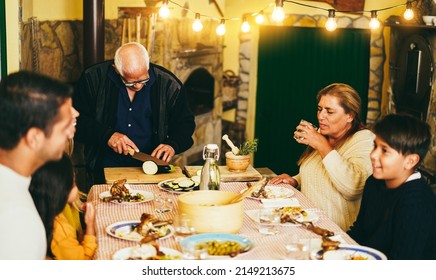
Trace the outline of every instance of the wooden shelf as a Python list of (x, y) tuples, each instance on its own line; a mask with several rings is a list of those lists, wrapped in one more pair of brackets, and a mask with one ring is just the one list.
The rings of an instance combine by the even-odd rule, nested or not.
[(386, 23), (383, 25), (396, 28), (413, 29), (423, 29), (431, 31), (436, 31), (436, 26), (431, 25), (427, 25), (421, 24), (423, 25), (415, 24), (404, 24)]

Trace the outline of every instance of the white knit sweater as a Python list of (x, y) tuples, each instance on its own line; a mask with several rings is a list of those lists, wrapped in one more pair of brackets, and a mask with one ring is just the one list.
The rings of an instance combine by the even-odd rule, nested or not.
[(305, 160), (300, 167), (300, 173), (294, 177), (298, 182), (303, 194), (311, 200), (316, 206), (322, 210), (336, 223), (345, 231), (353, 224), (356, 218), (360, 207), (361, 197), (366, 179), (372, 174), (372, 170), (371, 161), (369, 155), (373, 148), (373, 143), (375, 136), (370, 130), (361, 130), (356, 133), (337, 150), (332, 150), (323, 160), (318, 153), (315, 153)]

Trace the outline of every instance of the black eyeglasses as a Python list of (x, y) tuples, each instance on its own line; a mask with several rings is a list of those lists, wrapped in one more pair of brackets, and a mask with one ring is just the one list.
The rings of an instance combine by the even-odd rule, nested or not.
[(143, 86), (147, 84), (147, 82), (151, 79), (149, 78), (143, 80), (131, 82), (127, 82), (120, 74), (121, 79), (123, 83), (126, 87), (133, 87), (138, 84)]

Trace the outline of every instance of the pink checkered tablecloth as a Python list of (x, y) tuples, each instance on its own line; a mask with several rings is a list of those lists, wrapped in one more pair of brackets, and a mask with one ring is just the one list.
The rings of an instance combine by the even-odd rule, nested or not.
[[(111, 224), (122, 221), (135, 220), (139, 220), (142, 213), (153, 213), (153, 205), (151, 201), (137, 204), (126, 205), (104, 202), (99, 198), (99, 194), (110, 189), (110, 185), (94, 185), (91, 189), (88, 195), (88, 201), (93, 203), (96, 209), (96, 231), (98, 246), (94, 259), (101, 260), (112, 259), (112, 255), (118, 250), (127, 247), (136, 246), (136, 242), (123, 240), (113, 237), (106, 233), (106, 228)], [(235, 259), (247, 259), (251, 260), (258, 259), (264, 260), (279, 259), (284, 259), (285, 250), (284, 245), (289, 238), (294, 235), (301, 239), (319, 239), (319, 236), (301, 226), (280, 226), (280, 232), (275, 235), (263, 235), (258, 232), (257, 223), (244, 213), (243, 225), (238, 234), (247, 238), (254, 243), (254, 248), (247, 252), (236, 256)], [(298, 199), (301, 206), (319, 215), (319, 220), (313, 224), (317, 226), (331, 230), (348, 244), (358, 244), (353, 240), (322, 212), (314, 207), (313, 203), (308, 200), (301, 192), (289, 185), (282, 184), (277, 186), (290, 188), (296, 193), (292, 196)], [(174, 219), (177, 214), (177, 194), (167, 192), (160, 189), (157, 184), (137, 184), (131, 185), (132, 189), (148, 191), (154, 193), (162, 192), (173, 197), (174, 205), (175, 210), (167, 213), (161, 214), (160, 218), (165, 219)], [(229, 183), (221, 183), (221, 190), (238, 193), (247, 187), (246, 182), (233, 182)], [(160, 246), (181, 250), (174, 237), (167, 238), (158, 240)], [(246, 198), (243, 203), (244, 211), (252, 209), (258, 209), (261, 205), (260, 200)]]

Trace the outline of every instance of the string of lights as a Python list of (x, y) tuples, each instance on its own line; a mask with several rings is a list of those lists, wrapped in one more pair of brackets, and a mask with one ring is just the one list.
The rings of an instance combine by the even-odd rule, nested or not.
[(199, 13), (170, 0), (163, 0), (162, 5), (159, 10), (159, 16), (164, 19), (168, 18), (170, 15), (169, 3), (178, 7), (181, 9), (194, 14), (195, 18), (192, 27), (195, 32), (199, 32), (203, 29), (203, 25), (201, 22), (201, 18), (208, 18), (219, 22), (216, 32), (219, 36), (223, 36), (226, 32), (225, 21), (242, 21), (241, 28), (241, 32), (250, 32), (251, 28), (248, 18), (250, 17), (254, 17), (256, 23), (260, 25), (264, 23), (265, 19), (264, 13), (272, 8), (271, 16), (271, 20), (276, 23), (279, 24), (283, 22), (286, 16), (283, 7), (284, 3), (289, 3), (310, 8), (321, 10), (327, 12), (327, 20), (324, 27), (329, 31), (333, 31), (337, 29), (336, 13), (369, 13), (370, 17), (369, 28), (373, 30), (378, 29), (381, 24), (377, 16), (377, 12), (402, 7), (406, 8), (403, 15), (405, 20), (410, 20), (414, 18), (413, 4), (419, 0), (408, 0), (403, 4), (380, 8), (379, 9), (354, 11), (348, 10), (327, 9), (295, 1), (287, 0), (275, 0), (275, 3), (271, 3), (258, 11), (246, 13), (240, 18), (219, 18)]

